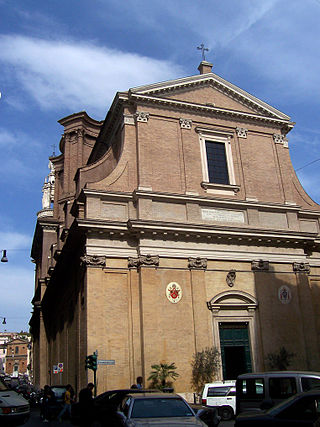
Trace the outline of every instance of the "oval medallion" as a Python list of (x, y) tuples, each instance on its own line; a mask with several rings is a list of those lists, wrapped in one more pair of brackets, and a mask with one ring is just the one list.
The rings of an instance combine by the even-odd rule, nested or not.
[(179, 284), (175, 282), (172, 282), (168, 284), (166, 288), (166, 295), (168, 299), (171, 303), (177, 303), (181, 300), (182, 296), (182, 290)]

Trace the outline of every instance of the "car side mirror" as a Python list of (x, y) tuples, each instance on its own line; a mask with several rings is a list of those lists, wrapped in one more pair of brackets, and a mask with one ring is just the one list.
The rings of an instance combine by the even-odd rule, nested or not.
[(204, 408), (206, 409), (202, 408), (197, 410), (194, 409), (197, 418), (198, 418), (206, 424), (209, 425), (215, 425), (215, 421), (220, 421), (221, 419), (221, 417), (217, 415), (217, 413), (216, 409), (214, 409), (208, 408), (210, 409)]

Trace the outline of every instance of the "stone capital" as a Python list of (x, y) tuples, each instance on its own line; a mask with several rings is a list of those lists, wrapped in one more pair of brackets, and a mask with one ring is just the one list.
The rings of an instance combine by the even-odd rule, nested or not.
[(181, 118), (179, 120), (181, 129), (191, 129), (192, 127), (192, 121), (191, 119)]
[(137, 122), (148, 122), (149, 117), (149, 113), (145, 112), (141, 112), (143, 111), (139, 112), (136, 112), (135, 117)]
[(310, 267), (309, 263), (303, 262), (294, 262), (293, 265), (293, 271), (296, 272), (304, 272), (302, 273), (310, 274)]
[(155, 266), (155, 267), (159, 266), (159, 256), (152, 256), (150, 254), (146, 255), (141, 255), (137, 258), (131, 257), (128, 258), (128, 267), (131, 268), (138, 268), (142, 266)]
[(206, 269), (207, 267), (207, 260), (206, 258), (196, 257), (197, 258), (190, 257), (188, 260), (188, 268), (191, 269)]
[(247, 138), (247, 134), (248, 130), (246, 128), (242, 128), (238, 127), (236, 128), (237, 136), (240, 138)]
[(106, 263), (106, 258), (105, 256), (91, 255), (86, 254), (80, 258), (81, 262), (81, 264), (87, 267), (105, 267)]
[(252, 262), (252, 271), (268, 271), (269, 269), (269, 261), (259, 260), (255, 260), (253, 261)]

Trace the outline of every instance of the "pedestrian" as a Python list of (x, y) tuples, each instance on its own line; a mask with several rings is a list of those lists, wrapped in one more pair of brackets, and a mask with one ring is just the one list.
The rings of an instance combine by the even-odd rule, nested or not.
[(80, 426), (81, 426), (85, 427), (89, 425), (89, 422), (91, 418), (93, 405), (93, 394), (94, 384), (92, 383), (88, 383), (87, 387), (84, 388), (80, 391), (79, 396), (79, 402), (80, 422)]
[(66, 387), (66, 391), (64, 394), (64, 405), (58, 416), (58, 417), (59, 422), (62, 422), (62, 416), (67, 412), (69, 416), (70, 419), (71, 417), (71, 409), (73, 390), (70, 384), (69, 383)]
[(137, 381), (137, 385), (136, 383), (138, 389), (143, 389), (143, 378), (142, 376), (138, 376), (136, 380)]
[(44, 388), (41, 406), (41, 410), (40, 417), (42, 418), (43, 422), (47, 422), (49, 421), (51, 417), (52, 407), (56, 401), (54, 393), (49, 385), (45, 385)]

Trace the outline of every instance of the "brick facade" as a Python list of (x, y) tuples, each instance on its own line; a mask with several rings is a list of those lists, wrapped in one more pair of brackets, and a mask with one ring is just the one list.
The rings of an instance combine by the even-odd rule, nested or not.
[[(52, 374), (52, 366), (64, 362), (63, 383), (70, 383), (78, 390), (93, 378), (84, 368), (85, 356), (98, 349), (98, 359), (115, 359), (114, 366), (100, 365), (97, 374), (99, 392), (114, 388), (129, 387), (138, 375), (149, 377), (151, 365), (163, 361), (176, 364), (179, 377), (175, 383), (177, 392), (191, 392), (191, 363), (193, 354), (213, 345), (221, 352), (221, 365), (217, 377), (226, 379), (244, 370), (263, 370), (267, 368), (266, 357), (284, 347), (295, 354), (291, 368), (320, 370), (317, 355), (319, 351), (318, 299), (320, 291), (319, 206), (307, 195), (296, 177), (290, 159), (287, 134), (293, 126), (289, 117), (212, 73), (208, 73), (132, 89), (117, 94), (105, 120), (99, 123), (81, 112), (59, 120), (65, 131), (60, 142), (61, 155), (49, 159), (55, 171), (54, 199), (51, 207), (39, 211), (31, 255), (37, 264), (33, 314), (30, 323), (34, 341), (34, 374), (36, 384), (58, 383), (59, 377)], [(206, 142), (224, 144), (229, 182), (221, 184), (208, 180)], [(172, 283), (177, 284), (183, 295), (178, 303), (172, 303), (165, 294)]]

